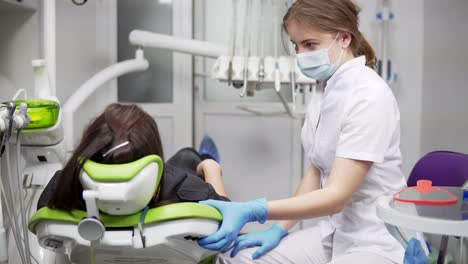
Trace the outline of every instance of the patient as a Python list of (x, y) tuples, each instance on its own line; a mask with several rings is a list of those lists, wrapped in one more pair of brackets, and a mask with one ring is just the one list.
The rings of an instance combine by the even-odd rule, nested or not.
[[(63, 169), (55, 174), (42, 193), (38, 202), (38, 209), (45, 206), (56, 209), (68, 210), (75, 209), (86, 210), (85, 202), (82, 198), (83, 189), (79, 179), (83, 163), (88, 160), (104, 164), (122, 164), (134, 161), (151, 154), (159, 155), (164, 161), (163, 149), (157, 124), (151, 116), (136, 105), (126, 105), (114, 103), (108, 106), (103, 113), (96, 118), (85, 130), (81, 141), (75, 150), (72, 156)], [(177, 153), (164, 164), (164, 170), (160, 185), (148, 206), (152, 207), (179, 202), (196, 202), (207, 199), (227, 200), (222, 179), (222, 171), (220, 165), (215, 160), (217, 155), (211, 155), (205, 152), (202, 156), (195, 150), (191, 148), (184, 148)]]

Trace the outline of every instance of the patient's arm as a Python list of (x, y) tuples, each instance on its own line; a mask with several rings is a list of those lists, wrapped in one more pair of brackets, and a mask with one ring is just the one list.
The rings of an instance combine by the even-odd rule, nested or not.
[(200, 163), (197, 167), (197, 173), (198, 175), (203, 177), (205, 181), (206, 182), (212, 185), (215, 190), (219, 195), (227, 197), (227, 195), (224, 187), (224, 183), (222, 179), (222, 170), (220, 165), (215, 161), (211, 159), (207, 159), (200, 162)]

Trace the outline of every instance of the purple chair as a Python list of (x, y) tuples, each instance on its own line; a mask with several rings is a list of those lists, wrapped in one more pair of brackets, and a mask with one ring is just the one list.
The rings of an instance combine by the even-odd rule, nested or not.
[(428, 154), (421, 158), (416, 164), (411, 172), (407, 182), (408, 186), (416, 186), (416, 182), (421, 179), (427, 179), (432, 181), (434, 186), (444, 186), (461, 187), (468, 179), (468, 155), (460, 153), (445, 151), (436, 151)]

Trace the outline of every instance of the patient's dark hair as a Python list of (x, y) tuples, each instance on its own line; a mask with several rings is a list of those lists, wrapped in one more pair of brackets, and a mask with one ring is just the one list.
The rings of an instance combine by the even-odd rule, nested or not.
[[(159, 155), (164, 161), (163, 149), (157, 124), (153, 118), (139, 107), (135, 105), (126, 105), (114, 103), (108, 106), (103, 113), (88, 125), (83, 134), (81, 141), (77, 147), (61, 173), (58, 180), (56, 189), (48, 203), (47, 207), (66, 210), (75, 209), (84, 209), (85, 205), (81, 197), (83, 190), (79, 177), (82, 168), (82, 164), (87, 160), (91, 160), (99, 163), (108, 164), (119, 164), (131, 162), (151, 154)], [(129, 140), (129, 144), (113, 151), (104, 157), (103, 154), (113, 147)], [(149, 205), (156, 204), (157, 197), (156, 193)]]

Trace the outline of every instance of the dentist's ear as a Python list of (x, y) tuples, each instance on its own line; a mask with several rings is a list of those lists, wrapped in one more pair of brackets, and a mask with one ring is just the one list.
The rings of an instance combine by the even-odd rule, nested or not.
[(349, 47), (353, 39), (353, 36), (348, 32), (341, 32), (339, 38), (339, 42), (342, 48), (345, 49)]

